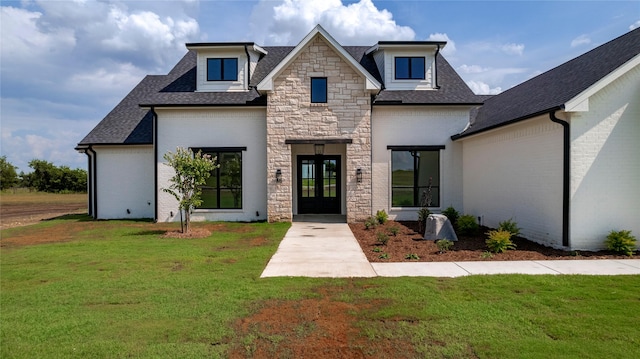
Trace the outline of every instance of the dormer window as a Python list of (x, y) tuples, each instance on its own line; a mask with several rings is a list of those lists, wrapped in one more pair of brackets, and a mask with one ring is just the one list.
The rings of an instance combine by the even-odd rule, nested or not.
[(395, 79), (404, 80), (425, 80), (425, 57), (395, 57)]
[(207, 81), (237, 81), (238, 77), (238, 58), (207, 58)]

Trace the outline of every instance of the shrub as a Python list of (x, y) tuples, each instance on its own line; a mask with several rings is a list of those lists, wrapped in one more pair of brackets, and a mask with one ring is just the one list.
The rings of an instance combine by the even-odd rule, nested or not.
[(611, 231), (605, 240), (605, 244), (608, 250), (627, 255), (631, 257), (636, 249), (636, 238), (632, 235), (630, 230), (622, 230), (620, 231)]
[(435, 242), (438, 248), (440, 253), (444, 253), (451, 249), (453, 247), (454, 243), (453, 241), (446, 239), (442, 239)]
[(455, 226), (458, 220), (459, 216), (460, 216), (458, 211), (454, 208), (451, 206), (443, 210), (442, 214), (446, 216), (452, 224), (453, 225)]
[(378, 253), (382, 252), (382, 249), (379, 247), (374, 247), (374, 249), (372, 250), (374, 253)]
[(381, 253), (383, 254), (379, 255), (379, 259), (389, 259), (389, 257), (388, 253)]
[(457, 224), (457, 228), (460, 234), (465, 234), (467, 235), (476, 233), (479, 227), (476, 221), (476, 218), (472, 215), (463, 215), (458, 218)]
[(511, 249), (515, 249), (516, 245), (511, 241), (511, 233), (507, 231), (501, 230), (494, 230), (487, 232), (488, 238), (486, 241), (487, 246), (491, 252), (497, 253), (501, 253), (507, 250)]
[(499, 222), (498, 230), (502, 231), (506, 231), (511, 232), (512, 236), (516, 236), (520, 234), (521, 229), (517, 226), (517, 222), (516, 222), (511, 219), (501, 222)]
[(376, 213), (376, 219), (379, 224), (383, 224), (388, 220), (388, 216), (385, 210), (378, 210)]
[(375, 228), (377, 224), (377, 220), (373, 217), (370, 217), (366, 219), (364, 223), (365, 229), (367, 230), (371, 228)]
[(389, 233), (394, 236), (395, 236), (399, 233), (400, 229), (398, 226), (392, 226), (388, 228)]
[(418, 260), (421, 258), (418, 255), (414, 253), (410, 253), (410, 254), (405, 255), (405, 259), (412, 260)]
[(378, 243), (379, 243), (382, 245), (386, 245), (389, 240), (389, 236), (386, 233), (382, 232), (378, 232), (376, 235)]
[(424, 232), (427, 218), (431, 214), (430, 210), (426, 207), (423, 207), (418, 210), (419, 233), (423, 233)]

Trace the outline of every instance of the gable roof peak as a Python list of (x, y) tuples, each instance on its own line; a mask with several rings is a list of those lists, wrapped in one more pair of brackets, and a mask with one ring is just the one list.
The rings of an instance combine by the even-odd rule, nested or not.
[(273, 90), (273, 79), (279, 75), (290, 63), (294, 61), (305, 47), (317, 36), (321, 36), (339, 56), (357, 72), (365, 78), (365, 86), (367, 90), (376, 91), (380, 90), (382, 87), (381, 83), (372, 75), (357, 61), (349, 53), (345, 48), (341, 45), (318, 23), (294, 48), (263, 80), (258, 83), (257, 90), (261, 92)]

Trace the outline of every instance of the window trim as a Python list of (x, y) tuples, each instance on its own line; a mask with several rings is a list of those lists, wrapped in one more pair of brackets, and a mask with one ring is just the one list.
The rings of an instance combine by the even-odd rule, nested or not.
[[(194, 155), (199, 152), (210, 154), (219, 158), (222, 153), (240, 153), (241, 167), (240, 166), (241, 173), (241, 191), (244, 192), (244, 163), (242, 160), (243, 156), (243, 152), (246, 152), (247, 147), (191, 147), (190, 149)], [(220, 193), (221, 189), (220, 180), (220, 166), (213, 171), (217, 171), (218, 182), (216, 188), (217, 207), (208, 208), (206, 207), (197, 207), (193, 210), (200, 211), (215, 211), (219, 210), (230, 211), (240, 211), (244, 209), (244, 195), (242, 196), (240, 206), (239, 208), (232, 208), (234, 207), (226, 208), (221, 206), (221, 197)]]
[(442, 193), (442, 155), (441, 151), (445, 149), (445, 145), (430, 145), (424, 146), (402, 145), (388, 145), (386, 150), (390, 150), (390, 161), (389, 194), (390, 208), (401, 209), (405, 209), (420, 208), (419, 200), (419, 195), (415, 191), (420, 188), (417, 184), (418, 180), (417, 175), (415, 172), (415, 161), (414, 164), (414, 176), (413, 180), (414, 200), (414, 204), (410, 206), (394, 206), (393, 203), (393, 151), (404, 152), (424, 151), (425, 152), (438, 152), (438, 170), (439, 182), (436, 187), (438, 190), (438, 194), (437, 205), (428, 206), (431, 208), (437, 208), (441, 207)]
[[(206, 82), (233, 82), (238, 81), (238, 73), (239, 59), (235, 57), (229, 57), (225, 58), (206, 58)], [(220, 60), (220, 74), (219, 72), (220, 79), (214, 79), (210, 78), (210, 60)], [(225, 73), (225, 60), (235, 60), (235, 70), (234, 75), (235, 75), (233, 79), (227, 79), (224, 77)]]
[[(395, 56), (394, 59), (394, 80), (426, 80), (426, 56)], [(423, 70), (425, 70), (421, 72), (421, 77), (412, 77), (412, 59), (423, 59)], [(400, 59), (408, 59), (408, 77), (398, 77), (397, 62)]]
[[(328, 82), (327, 77), (313, 77), (311, 78), (310, 89), (310, 102), (313, 103), (327, 103), (328, 101)], [(324, 101), (314, 101), (314, 81), (317, 80), (324, 80)]]

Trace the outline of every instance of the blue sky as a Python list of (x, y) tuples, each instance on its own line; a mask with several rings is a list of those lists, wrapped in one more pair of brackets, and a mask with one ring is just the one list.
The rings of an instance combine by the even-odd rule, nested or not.
[(505, 90), (640, 26), (640, 1), (433, 1), (319, 0), (217, 1), (209, 0), (139, 1), (42, 0), (0, 1), (0, 104), (0, 153), (21, 170), (29, 172), (28, 162), (35, 158), (74, 168), (86, 168), (86, 157), (72, 149), (146, 74), (165, 74), (185, 54), (185, 42), (253, 41), (262, 45), (296, 45), (318, 22), (343, 45), (372, 45), (379, 40), (445, 40), (449, 43), (442, 53), (476, 93), (493, 94)]

